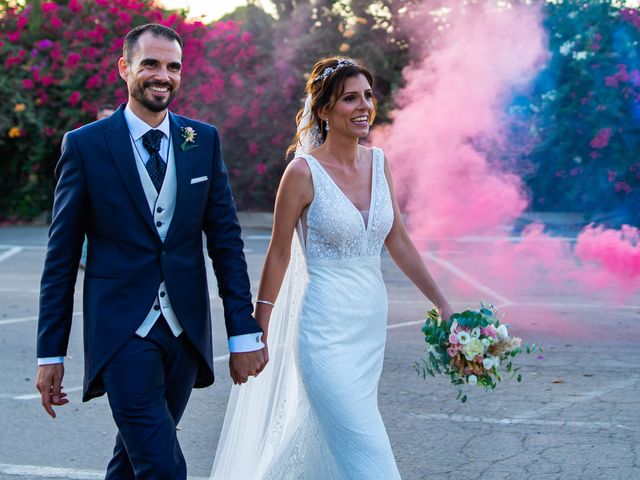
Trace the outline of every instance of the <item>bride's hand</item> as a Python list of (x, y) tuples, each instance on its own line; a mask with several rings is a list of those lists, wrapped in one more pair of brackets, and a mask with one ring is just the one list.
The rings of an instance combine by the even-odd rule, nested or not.
[(437, 307), (438, 310), (443, 321), (448, 321), (453, 314), (454, 312), (451, 306), (448, 302), (447, 302), (442, 305)]

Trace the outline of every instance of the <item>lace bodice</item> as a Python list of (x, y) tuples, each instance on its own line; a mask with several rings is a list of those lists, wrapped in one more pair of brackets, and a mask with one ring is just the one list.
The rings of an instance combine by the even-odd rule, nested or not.
[(355, 206), (340, 189), (329, 174), (313, 156), (307, 154), (302, 156), (308, 163), (312, 176), (314, 192), (314, 197), (308, 209), (306, 219), (306, 230), (300, 223), (298, 231), (308, 264), (325, 260), (344, 260), (365, 257), (378, 257), (384, 242), (392, 226), (394, 216), (390, 194), (384, 171), (384, 157), (381, 149), (373, 148), (371, 196), (367, 222)]

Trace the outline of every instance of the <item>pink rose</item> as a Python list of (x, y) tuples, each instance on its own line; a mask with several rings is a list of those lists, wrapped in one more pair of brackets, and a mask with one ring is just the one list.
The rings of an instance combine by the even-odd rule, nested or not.
[(458, 343), (458, 339), (456, 335), (452, 333), (452, 334), (449, 335), (449, 343), (452, 345), (454, 345)]
[(457, 349), (451, 347), (447, 349), (447, 352), (450, 357), (453, 358), (457, 355)]

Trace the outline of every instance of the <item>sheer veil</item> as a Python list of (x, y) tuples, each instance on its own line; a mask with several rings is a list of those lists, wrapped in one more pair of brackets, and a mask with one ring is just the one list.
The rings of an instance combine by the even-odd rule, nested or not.
[[(281, 454), (281, 447), (289, 442), (308, 410), (308, 400), (302, 386), (296, 361), (298, 325), (307, 278), (303, 246), (295, 232), (292, 240), (291, 259), (270, 320), (268, 344), (270, 360), (267, 366), (257, 378), (251, 378), (246, 384), (232, 388), (211, 474), (211, 480), (257, 480), (262, 478)], [(309, 152), (322, 143), (322, 137), (311, 112), (311, 95), (306, 100), (303, 114), (298, 125), (300, 140), (295, 156)], [(298, 234), (303, 234), (299, 227)]]

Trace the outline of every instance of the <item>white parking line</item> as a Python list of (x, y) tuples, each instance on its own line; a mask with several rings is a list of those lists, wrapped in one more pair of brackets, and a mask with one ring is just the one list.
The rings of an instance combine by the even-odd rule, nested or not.
[(15, 246), (10, 248), (5, 252), (0, 254), (0, 262), (1, 262), (23, 251), (22, 247)]
[(400, 323), (395, 324), (391, 324), (387, 326), (387, 330), (392, 330), (398, 328), (403, 328), (401, 327), (416, 325), (425, 323), (426, 317), (425, 318), (425, 319)]
[(422, 255), (432, 261), (440, 265), (479, 291), (492, 297), (503, 307), (512, 305), (514, 302), (508, 299), (489, 287), (485, 285), (453, 264), (452, 263), (438, 257), (431, 252), (424, 252)]
[(548, 420), (524, 418), (502, 418), (482, 417), (454, 414), (415, 414), (416, 417), (427, 420), (467, 423), (485, 423), (503, 425), (530, 425), (560, 427), (584, 428), (591, 429), (612, 428), (628, 430), (632, 430), (630, 427), (620, 424), (605, 422), (586, 422), (576, 421)]
[[(519, 236), (463, 236), (455, 238), (456, 241), (460, 243), (490, 243), (498, 241), (507, 241), (515, 243), (521, 243), (525, 237)], [(535, 239), (534, 243), (572, 242), (575, 242), (577, 238), (573, 237), (557, 236), (559, 237), (544, 237)], [(531, 239), (527, 240), (531, 242)]]
[[(640, 310), (640, 305), (619, 305), (602, 303), (602, 304), (575, 303), (571, 302), (566, 303), (558, 302), (527, 302), (511, 301), (511, 304), (506, 305), (502, 305), (499, 307), (521, 307), (544, 308), (563, 308), (600, 309), (623, 310)], [(425, 300), (399, 300), (389, 299), (389, 304), (412, 304), (429, 305)], [(455, 301), (450, 302), (455, 305), (467, 305), (473, 302)]]
[[(30, 316), (28, 317), (23, 317), (0, 320), (0, 326), (9, 324), (22, 323), (34, 321), (38, 320), (38, 316)], [(75, 312), (74, 311), (73, 316), (80, 316), (83, 314), (80, 312)]]
[(245, 237), (248, 240), (269, 240), (271, 239), (271, 235), (249, 235)]
[(40, 289), (24, 288), (18, 288), (0, 287), (0, 293), (11, 293), (15, 292), (24, 293), (36, 293), (40, 291)]
[[(102, 480), (106, 476), (104, 471), (67, 468), (27, 465), (0, 464), (0, 474), (32, 478), (36, 477), (53, 478), (60, 478), (72, 480)], [(209, 477), (188, 476), (188, 480), (209, 480)]]
[(26, 245), (0, 244), (0, 249), (8, 249), (19, 248), (26, 251), (41, 251), (46, 250), (46, 246)]

